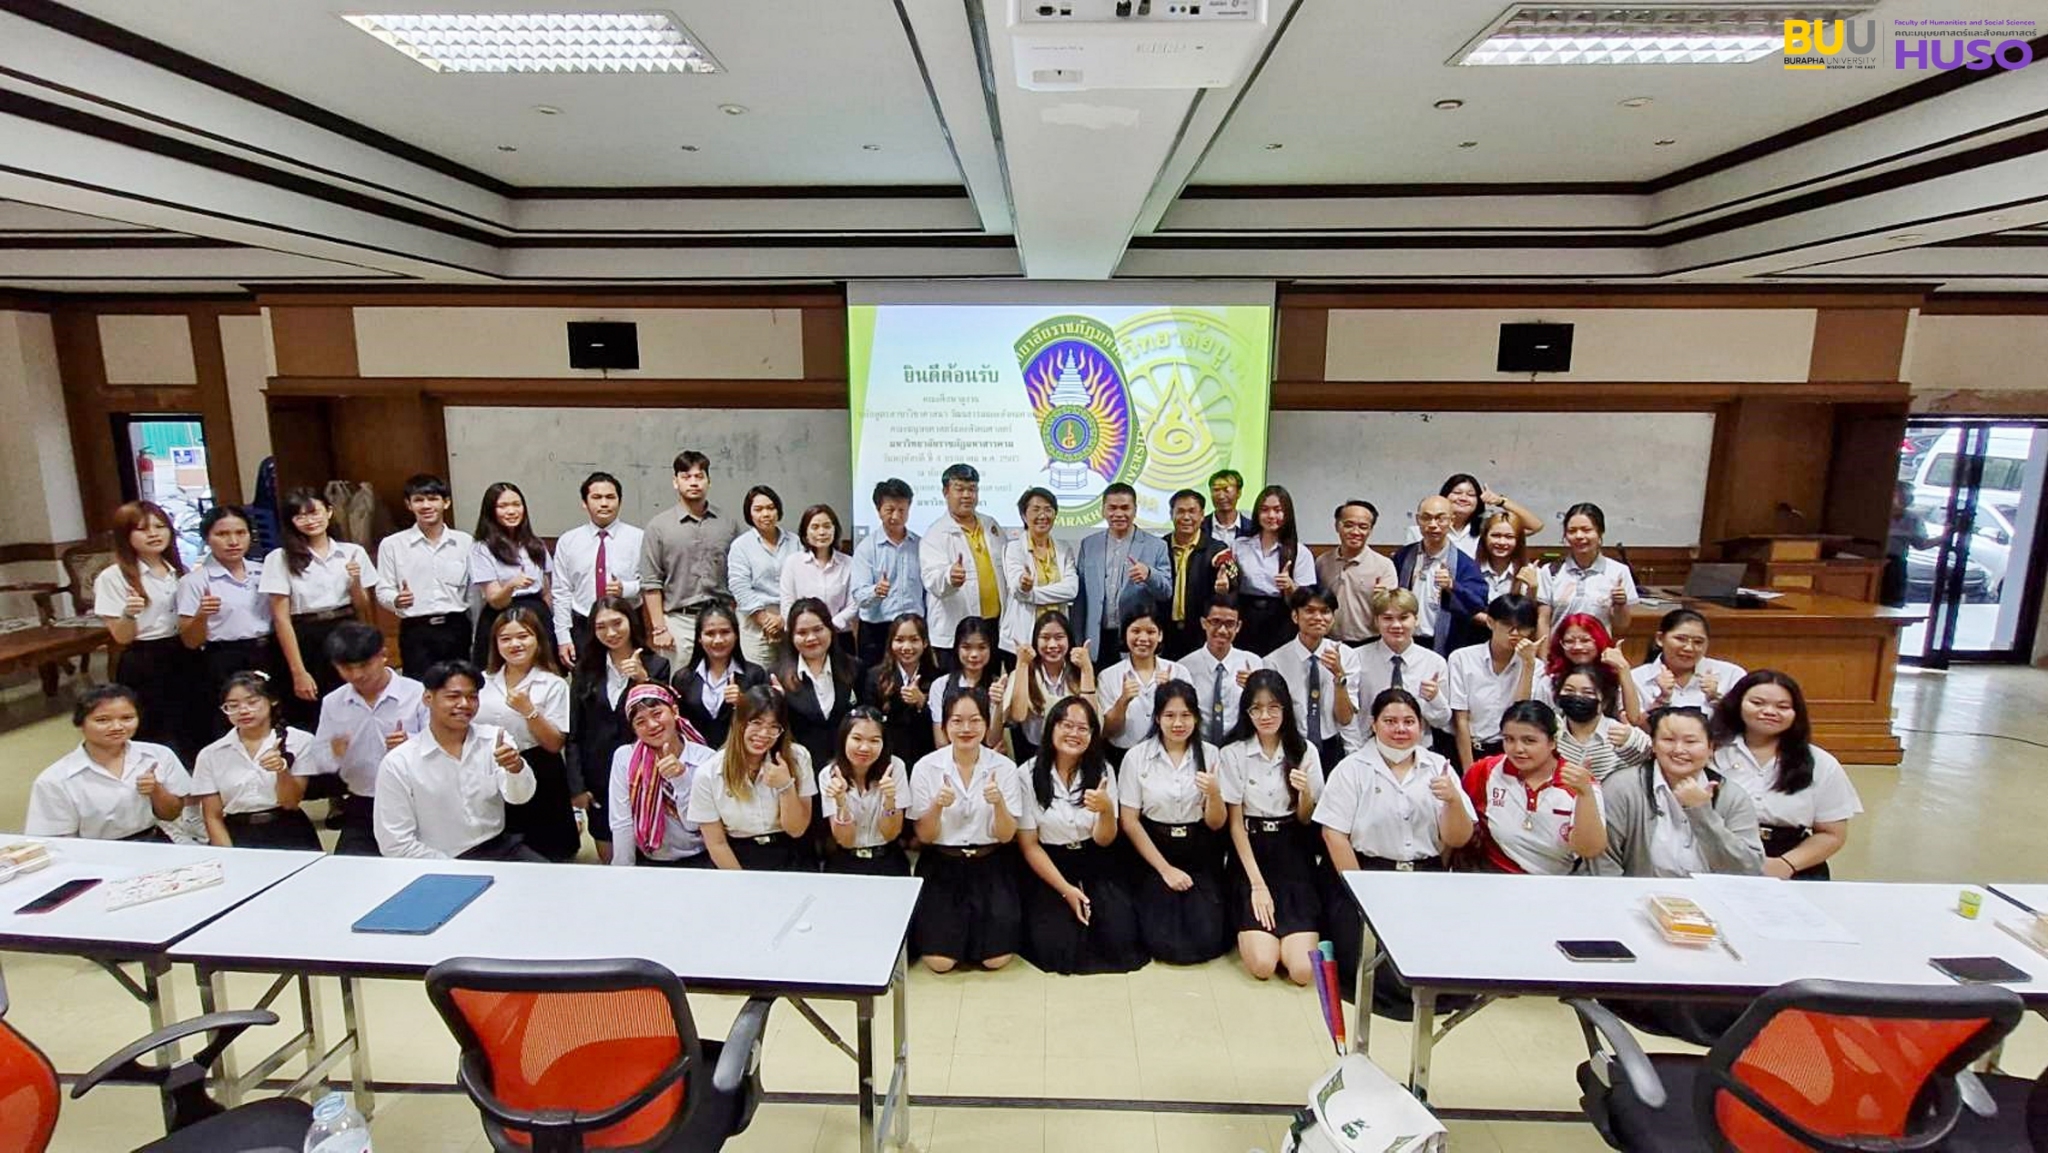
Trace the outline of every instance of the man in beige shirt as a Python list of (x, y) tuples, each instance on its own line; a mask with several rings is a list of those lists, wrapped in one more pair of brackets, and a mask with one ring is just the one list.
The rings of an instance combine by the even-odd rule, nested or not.
[(1377, 637), (1368, 598), (1375, 587), (1398, 587), (1399, 581), (1392, 560), (1368, 548), (1368, 541), (1377, 520), (1377, 507), (1362, 499), (1347, 500), (1334, 511), (1335, 526), (1339, 541), (1338, 548), (1319, 557), (1315, 562), (1318, 584), (1336, 597), (1337, 609), (1330, 636), (1348, 645), (1360, 645)]

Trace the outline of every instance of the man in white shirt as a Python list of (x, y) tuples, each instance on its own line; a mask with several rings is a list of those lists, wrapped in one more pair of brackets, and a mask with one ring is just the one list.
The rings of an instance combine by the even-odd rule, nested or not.
[(636, 601), (640, 594), (638, 575), (642, 530), (619, 520), (623, 489), (616, 477), (602, 471), (591, 473), (580, 485), (581, 500), (589, 520), (566, 531), (556, 540), (552, 583), (552, 607), (554, 634), (565, 665), (573, 667), (579, 646), (591, 640), (590, 618), (596, 601), (610, 596)]
[(1296, 720), (1307, 742), (1317, 747), (1322, 763), (1334, 766), (1344, 755), (1340, 733), (1351, 725), (1357, 710), (1358, 662), (1356, 652), (1327, 637), (1336, 612), (1334, 599), (1322, 589), (1297, 589), (1290, 600), (1297, 636), (1265, 658), (1264, 667), (1280, 672), (1289, 689)]
[(1477, 761), (1502, 752), (1502, 716), (1510, 705), (1531, 696), (1534, 668), (1538, 660), (1534, 638), (1538, 622), (1536, 603), (1515, 593), (1496, 598), (1487, 608), (1490, 640), (1454, 651), (1448, 659), (1448, 702), (1453, 712), (1454, 733), (1460, 769), (1467, 769)]
[[(953, 639), (959, 621), (973, 616), (988, 620), (992, 629), (999, 627), (1004, 602), (999, 560), (1006, 541), (995, 519), (978, 513), (979, 473), (973, 466), (957, 462), (942, 472), (942, 486), (948, 515), (933, 523), (920, 544), (920, 572), (928, 597), (930, 645), (943, 671), (951, 671)], [(991, 661), (1006, 671), (1012, 660), (998, 649)]]
[(544, 862), (545, 858), (524, 846), (519, 835), (507, 832), (505, 805), (528, 802), (537, 790), (534, 777), (502, 728), (473, 724), (483, 678), (474, 667), (460, 660), (436, 664), (423, 682), (428, 713), (427, 729), (387, 753), (379, 767), (375, 817), (377, 843), (383, 856), (440, 859), (452, 858)]
[(415, 525), (385, 538), (378, 547), (377, 601), (400, 619), (399, 643), (401, 667), (415, 677), (434, 663), (466, 657), (472, 644), (469, 618), (469, 559), (475, 542), (469, 534), (448, 526), (447, 519), (453, 501), (446, 481), (425, 473), (409, 478), (404, 489), (406, 504), (415, 517)]
[(1359, 714), (1344, 736), (1347, 753), (1363, 748), (1371, 737), (1371, 708), (1381, 692), (1397, 687), (1412, 694), (1420, 705), (1421, 719), (1430, 730), (1422, 744), (1452, 758), (1450, 735), (1454, 717), (1448, 701), (1448, 670), (1445, 658), (1415, 642), (1417, 601), (1412, 593), (1402, 588), (1383, 588), (1373, 593), (1371, 598), (1378, 640), (1355, 649), (1360, 675), (1358, 688)]
[[(345, 683), (323, 697), (314, 741), (300, 770), (310, 777), (308, 795), (329, 796), (342, 806), (343, 819), (336, 854), (378, 856), (373, 811), (382, 758), (426, 727), (422, 687), (418, 680), (392, 672), (385, 654), (383, 635), (372, 625), (350, 621), (331, 632), (322, 658), (330, 661)], [(340, 787), (313, 788), (338, 779)]]
[(1214, 593), (1200, 621), (1207, 643), (1179, 660), (1194, 687), (1200, 706), (1200, 733), (1202, 739), (1221, 748), (1225, 738), (1237, 723), (1241, 690), (1250, 673), (1264, 667), (1261, 657), (1233, 646), (1242, 622), (1234, 592)]

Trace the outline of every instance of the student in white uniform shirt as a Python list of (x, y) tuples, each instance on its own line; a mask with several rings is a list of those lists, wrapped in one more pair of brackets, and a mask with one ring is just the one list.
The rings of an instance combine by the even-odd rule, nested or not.
[(129, 502), (115, 511), (113, 533), (115, 562), (99, 573), (94, 583), (94, 614), (105, 622), (115, 645), (123, 647), (113, 678), (134, 691), (140, 716), (139, 739), (177, 749), (188, 743), (184, 731), (192, 702), (192, 672), (197, 662), (179, 637), (176, 601), (180, 578), (186, 574), (167, 513), (151, 502)]
[(1058, 509), (1056, 497), (1045, 488), (1027, 488), (1017, 503), (1025, 532), (1005, 546), (1002, 558), (1002, 577), (1007, 598), (1000, 627), (1000, 645), (1005, 652), (1020, 653), (1028, 647), (1036, 620), (1049, 611), (1071, 618), (1070, 608), (1081, 586), (1073, 546), (1053, 538), (1052, 529)]
[(1239, 572), (1239, 608), (1243, 619), (1242, 644), (1250, 651), (1267, 654), (1283, 646), (1293, 635), (1290, 598), (1299, 589), (1315, 586), (1317, 579), (1313, 554), (1299, 539), (1293, 501), (1287, 489), (1277, 484), (1262, 489), (1252, 507), (1256, 530), (1239, 538), (1230, 550)]
[(399, 642), (401, 667), (416, 676), (438, 662), (465, 658), (470, 651), (472, 638), (468, 615), (469, 569), (474, 538), (447, 524), (452, 502), (447, 482), (427, 473), (410, 477), (404, 487), (405, 502), (415, 518), (415, 525), (387, 537), (378, 545), (378, 574), (374, 589), (377, 602), (400, 619)]
[(755, 485), (746, 492), (741, 505), (749, 528), (733, 538), (727, 550), (727, 573), (740, 623), (740, 651), (748, 662), (764, 669), (774, 666), (788, 642), (780, 601), (781, 574), (786, 563), (798, 554), (801, 546), (796, 536), (780, 526), (783, 507), (779, 494), (767, 485)]
[(373, 621), (372, 594), (379, 577), (375, 566), (361, 546), (331, 538), (329, 531), (333, 511), (323, 496), (311, 489), (300, 488), (287, 492), (280, 502), (282, 547), (265, 556), (259, 590), (269, 598), (274, 633), (291, 686), (287, 709), (293, 722), (302, 726), (317, 725), (322, 699), (343, 684), (327, 654), (327, 638), (346, 621)]
[(718, 756), (692, 782), (687, 818), (698, 826), (712, 860), (720, 869), (799, 871), (816, 867), (802, 839), (809, 827), (818, 790), (811, 759), (803, 747), (791, 740), (781, 693), (759, 686), (742, 693), (735, 708), (732, 728)]
[(323, 851), (313, 823), (300, 809), (307, 779), (297, 773), (314, 741), (311, 733), (287, 726), (275, 686), (267, 674), (252, 670), (230, 674), (220, 700), (220, 712), (232, 723), (229, 732), (199, 752), (192, 774), (191, 797), (200, 804), (209, 842), (218, 847), (245, 847)]
[(32, 782), (23, 832), (32, 836), (170, 843), (160, 824), (181, 818), (190, 788), (190, 777), (174, 751), (165, 745), (134, 740), (139, 724), (138, 700), (133, 690), (122, 684), (102, 684), (85, 690), (74, 709), (72, 720), (83, 736), (79, 746), (42, 771)]
[(1562, 718), (1558, 742), (1560, 754), (1566, 761), (1585, 765), (1597, 781), (1603, 781), (1619, 771), (1641, 765), (1650, 759), (1650, 741), (1647, 733), (1614, 715), (1619, 706), (1619, 678), (1608, 663), (1575, 665), (1566, 670), (1550, 702)]
[(717, 772), (717, 755), (679, 715), (674, 694), (664, 685), (644, 682), (627, 689), (623, 708), (634, 738), (613, 753), (609, 783), (610, 799), (606, 809), (611, 828), (609, 865), (621, 867), (713, 867), (697, 825), (686, 819), (692, 786), (697, 774)]
[(1508, 707), (1501, 724), (1505, 752), (1476, 762), (1463, 775), (1464, 791), (1475, 807), (1479, 871), (1515, 874), (1563, 875), (1587, 869), (1606, 851), (1607, 841), (1600, 787), (1583, 765), (1564, 761), (1556, 751), (1557, 717), (1547, 705), (1521, 700)]
[(508, 828), (531, 850), (556, 863), (573, 860), (581, 847), (581, 836), (564, 754), (571, 726), (571, 688), (557, 665), (541, 613), (518, 604), (497, 617), (490, 637), (491, 653), (475, 721), (501, 729), (525, 762), (534, 786), (530, 798), (507, 809)]
[(1157, 689), (1172, 680), (1193, 684), (1183, 665), (1158, 657), (1158, 649), (1164, 638), (1162, 609), (1145, 603), (1127, 614), (1125, 625), (1125, 658), (1098, 673), (1096, 699), (1110, 747), (1108, 751), (1113, 765), (1150, 735), (1153, 728), (1153, 706)]
[(1178, 680), (1159, 685), (1154, 694), (1152, 734), (1126, 756), (1116, 773), (1121, 827), (1144, 868), (1138, 869), (1133, 883), (1141, 939), (1152, 958), (1172, 964), (1200, 964), (1221, 955), (1229, 947), (1231, 920), (1225, 904), (1226, 806), (1222, 795), (1219, 749), (1199, 739), (1196, 696), (1191, 685)]
[(1297, 986), (1311, 984), (1323, 909), (1322, 883), (1317, 870), (1318, 842), (1311, 819), (1324, 784), (1320, 755), (1295, 722), (1286, 679), (1273, 669), (1262, 669), (1249, 677), (1241, 695), (1238, 717), (1220, 752), (1220, 788), (1227, 810), (1233, 854), (1232, 884), (1237, 946), (1241, 962), (1253, 977), (1263, 982), (1282, 969)]
[[(935, 750), (945, 750), (950, 740), (944, 709), (946, 700), (956, 692), (972, 689), (982, 692), (995, 708), (1006, 699), (1010, 677), (1000, 669), (997, 657), (998, 634), (996, 622), (990, 619), (970, 616), (959, 621), (951, 638), (951, 669), (932, 682), (926, 694)], [(1007, 731), (1004, 725), (992, 721), (983, 739), (990, 748), (1002, 751), (1008, 748)]]
[(1695, 709), (1666, 707), (1655, 710), (1650, 719), (1654, 763), (1610, 777), (1602, 786), (1608, 847), (1596, 871), (1613, 875), (1672, 878), (1708, 873), (1755, 876), (1761, 874), (1765, 857), (1757, 829), (1756, 807), (1747, 790), (1730, 784), (1708, 766), (1713, 754), (1707, 716)]
[(1454, 735), (1461, 768), (1501, 751), (1501, 716), (1508, 706), (1531, 697), (1536, 659), (1536, 604), (1524, 597), (1511, 595), (1494, 600), (1488, 607), (1490, 640), (1452, 652), (1448, 661), (1447, 695), (1453, 715)]
[(1067, 974), (1132, 972), (1149, 960), (1140, 941), (1136, 911), (1121, 856), (1114, 848), (1119, 816), (1114, 773), (1104, 754), (1099, 721), (1086, 695), (1066, 695), (1049, 707), (1046, 739), (1024, 771), (1025, 799), (1018, 821), (1018, 845), (1032, 876), (1023, 877), (1025, 917), (1024, 956), (1044, 972)]
[[(1422, 740), (1425, 747), (1447, 746), (1453, 726), (1453, 716), (1448, 696), (1448, 665), (1442, 654), (1416, 643), (1416, 625), (1419, 605), (1413, 593), (1405, 588), (1391, 587), (1376, 589), (1369, 600), (1379, 639), (1354, 650), (1358, 677), (1356, 691), (1359, 702), (1371, 702), (1389, 688), (1405, 689), (1416, 698), (1422, 721), (1430, 731)], [(1371, 739), (1372, 716), (1363, 707), (1343, 736), (1346, 753), (1363, 748)]]
[[(552, 625), (553, 558), (533, 527), (523, 493), (515, 483), (501, 481), (489, 485), (483, 494), (469, 561), (470, 582), (478, 605), (470, 660), (481, 667), (489, 664), (493, 626), (500, 615), (517, 606), (529, 610)], [(552, 653), (556, 652), (552, 632), (545, 628), (538, 639)]]
[(557, 645), (565, 665), (575, 666), (580, 646), (589, 642), (594, 605), (608, 598), (622, 598), (637, 606), (640, 594), (638, 575), (642, 530), (618, 519), (622, 500), (622, 486), (615, 476), (602, 471), (591, 473), (580, 485), (579, 496), (588, 519), (562, 533), (556, 540), (553, 558), (552, 620)]
[(526, 847), (506, 827), (506, 806), (531, 798), (535, 779), (502, 729), (474, 723), (483, 675), (465, 661), (443, 661), (429, 668), (422, 681), (428, 714), (428, 727), (384, 756), (377, 773), (375, 807), (376, 838), (382, 855), (394, 857), (542, 862), (546, 859)]
[(1557, 685), (1570, 668), (1584, 664), (1600, 664), (1613, 672), (1619, 691), (1616, 707), (1606, 714), (1625, 721), (1643, 714), (1631, 664), (1600, 622), (1587, 614), (1574, 614), (1552, 623), (1544, 665), (1535, 675), (1530, 699), (1554, 705)]
[(942, 704), (947, 744), (924, 757), (912, 768), (909, 811), (923, 848), (915, 871), (923, 881), (910, 929), (911, 950), (930, 971), (943, 973), (968, 964), (996, 970), (1008, 964), (1023, 944), (1023, 914), (1014, 854), (1007, 849), (1016, 836), (1026, 797), (1016, 763), (984, 744), (994, 711), (981, 691), (950, 691)]
[(273, 624), (268, 598), (261, 592), (262, 564), (246, 558), (252, 535), (246, 511), (236, 505), (216, 505), (203, 516), (199, 526), (209, 554), (179, 581), (177, 597), (180, 637), (188, 648), (197, 650), (194, 707), (187, 711), (191, 723), (188, 739), (200, 745), (220, 737), (231, 727), (217, 709), (207, 709), (204, 704), (218, 701), (231, 674), (251, 669), (270, 673), (278, 667), (272, 639)]
[(1290, 601), (1295, 635), (1266, 656), (1263, 667), (1279, 672), (1288, 684), (1299, 729), (1327, 763), (1333, 764), (1343, 756), (1342, 733), (1352, 725), (1358, 709), (1359, 666), (1357, 652), (1328, 637), (1337, 606), (1332, 594), (1311, 586), (1294, 591)]
[[(342, 685), (323, 697), (311, 756), (317, 763), (317, 771), (339, 781), (345, 793), (342, 830), (334, 852), (341, 855), (378, 855), (379, 850), (373, 813), (380, 767), (384, 757), (427, 726), (422, 683), (389, 669), (382, 633), (376, 627), (357, 621), (346, 621), (328, 636), (326, 658)], [(310, 796), (319, 777), (307, 784)]]
[[(1444, 871), (1447, 856), (1472, 841), (1476, 816), (1450, 761), (1429, 748), (1430, 737), (1417, 696), (1405, 689), (1391, 688), (1380, 691), (1371, 702), (1368, 742), (1331, 769), (1313, 816), (1332, 867), (1332, 886), (1326, 905), (1326, 924), (1336, 949), (1339, 974), (1357, 972), (1364, 925), (1359, 910), (1340, 878), (1346, 871)], [(1387, 965), (1380, 966), (1375, 973), (1374, 1010), (1399, 1019), (1412, 1019), (1412, 998)]]
[(1586, 501), (1568, 508), (1563, 526), (1569, 553), (1550, 570), (1547, 600), (1553, 621), (1579, 612), (1595, 617), (1616, 638), (1626, 632), (1630, 606), (1640, 602), (1633, 575), (1626, 563), (1601, 555), (1605, 529), (1605, 516), (1599, 506)]
[(1529, 560), (1525, 533), (1520, 522), (1512, 513), (1498, 511), (1488, 513), (1481, 527), (1480, 543), (1475, 559), (1487, 587), (1486, 600), (1489, 604), (1500, 596), (1515, 594), (1534, 600), (1542, 608), (1538, 635), (1548, 635), (1547, 606), (1549, 582), (1546, 572)]
[(1056, 609), (1043, 612), (1033, 624), (1026, 646), (1017, 652), (1018, 661), (1009, 682), (1003, 714), (1015, 728), (1014, 747), (1020, 757), (1034, 757), (1042, 741), (1046, 713), (1054, 702), (1074, 694), (1093, 699), (1098, 688), (1086, 645), (1075, 643), (1068, 617)]
[(611, 772), (618, 749), (634, 743), (634, 734), (625, 714), (625, 698), (631, 687), (648, 682), (668, 686), (672, 670), (665, 658), (649, 649), (640, 607), (621, 597), (603, 597), (593, 603), (583, 649), (570, 676), (570, 722), (564, 756), (572, 805), (581, 806), (600, 861), (608, 862), (612, 851)]
[(888, 747), (885, 719), (880, 710), (862, 704), (849, 712), (839, 725), (835, 757), (824, 767), (820, 793), (831, 842), (823, 864), (825, 872), (877, 876), (909, 876), (909, 863), (900, 841), (910, 794), (906, 766)]
[[(1739, 665), (1706, 656), (1709, 642), (1707, 620), (1695, 610), (1680, 608), (1669, 611), (1661, 618), (1652, 651), (1652, 659), (1631, 671), (1631, 676), (1637, 690), (1638, 706), (1644, 714), (1660, 708), (1689, 708), (1711, 713), (1719, 704), (1724, 693), (1747, 674)], [(1630, 718), (1640, 726), (1645, 722), (1639, 717)]]
[(1730, 686), (1715, 714), (1713, 732), (1718, 747), (1712, 763), (1730, 785), (1744, 788), (1756, 803), (1765, 854), (1764, 873), (1781, 879), (1826, 880), (1831, 876), (1828, 861), (1846, 843), (1850, 820), (1863, 810), (1857, 792), (1836, 757), (1811, 743), (1809, 715), (1801, 688), (1791, 676), (1774, 670), (1756, 670)]
[(1218, 592), (1206, 608), (1200, 622), (1206, 643), (1179, 660), (1196, 690), (1201, 712), (1203, 738), (1221, 747), (1239, 715), (1239, 698), (1250, 675), (1264, 667), (1262, 657), (1234, 646), (1242, 625), (1235, 593)]

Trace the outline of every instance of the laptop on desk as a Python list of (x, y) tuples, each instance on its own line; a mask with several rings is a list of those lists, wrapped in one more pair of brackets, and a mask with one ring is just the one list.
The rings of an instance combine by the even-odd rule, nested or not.
[(1683, 592), (1687, 598), (1735, 608), (1758, 608), (1766, 604), (1763, 599), (1741, 591), (1741, 584), (1749, 567), (1744, 563), (1709, 562), (1692, 564)]

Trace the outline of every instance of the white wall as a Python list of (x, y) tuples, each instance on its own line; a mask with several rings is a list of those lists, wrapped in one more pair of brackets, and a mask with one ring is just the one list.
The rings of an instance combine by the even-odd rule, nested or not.
[(357, 307), (354, 311), (359, 369), (362, 376), (553, 378), (602, 378), (600, 370), (569, 370), (565, 325), (572, 320), (628, 321), (637, 323), (641, 369), (608, 374), (613, 378), (798, 379), (802, 376), (801, 311), (794, 309), (564, 309), (507, 307)]
[(1661, 309), (1509, 310), (1479, 309), (1333, 309), (1329, 315), (1325, 378), (1338, 381), (1500, 381), (1505, 386), (1527, 381), (1527, 375), (1495, 372), (1500, 324), (1535, 322), (1574, 324), (1571, 372), (1545, 375), (1543, 381), (1803, 382), (1809, 377), (1816, 313), (1813, 309)]
[(1914, 320), (1904, 374), (1915, 392), (2048, 390), (2048, 316), (1959, 316), (1919, 314)]
[[(80, 539), (86, 534), (50, 319), (44, 314), (0, 311), (0, 412), (6, 415), (0, 422), (0, 543), (54, 542)], [(62, 581), (61, 569), (54, 562), (38, 561), (0, 566), (0, 581)], [(27, 596), (0, 595), (0, 617), (32, 616), (35, 608)]]
[(257, 466), (272, 452), (264, 390), (268, 373), (269, 343), (265, 319), (258, 315), (224, 315), (219, 318), (228, 395), (236, 451), (245, 497), (254, 497)]
[(146, 384), (189, 385), (197, 383), (190, 324), (185, 314), (169, 315), (101, 315), (98, 320), (106, 380), (110, 384)]

